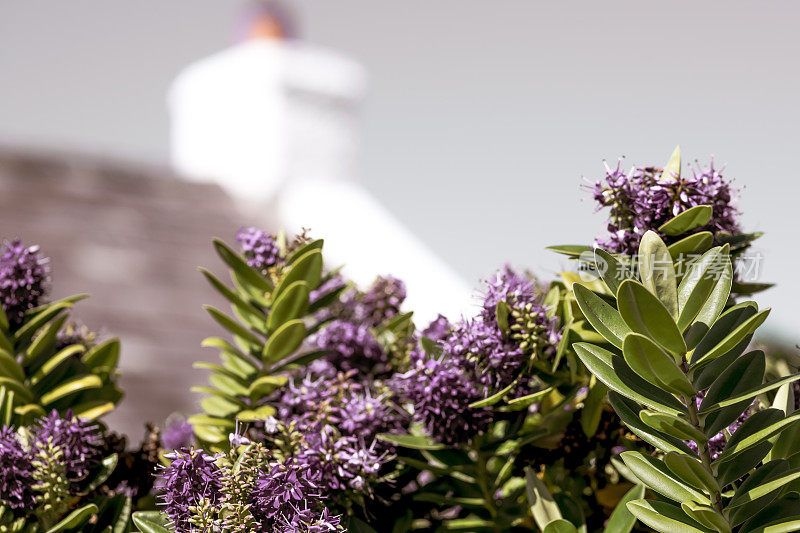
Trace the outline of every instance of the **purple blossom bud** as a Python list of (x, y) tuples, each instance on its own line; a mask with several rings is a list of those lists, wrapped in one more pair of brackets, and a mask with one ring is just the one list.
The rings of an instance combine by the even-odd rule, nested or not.
[(48, 273), (48, 259), (40, 257), (38, 246), (25, 247), (19, 239), (6, 243), (0, 254), (0, 303), (12, 327), (17, 326), (22, 323), (24, 312), (39, 305), (41, 299), (47, 291)]
[(268, 268), (278, 263), (280, 259), (280, 250), (274, 237), (259, 229), (254, 227), (241, 228), (237, 236), (237, 241), (240, 243), (243, 254), (247, 260), (248, 265), (262, 272), (266, 272)]

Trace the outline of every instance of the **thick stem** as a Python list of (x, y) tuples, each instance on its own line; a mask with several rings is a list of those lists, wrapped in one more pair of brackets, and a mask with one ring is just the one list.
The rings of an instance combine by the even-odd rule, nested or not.
[[(711, 458), (707, 442), (695, 442), (704, 468), (714, 479), (715, 477), (711, 464)], [(694, 398), (684, 398), (688, 411), (690, 421), (695, 428), (702, 432), (703, 428), (700, 425), (696, 403)], [(711, 492), (711, 504), (721, 515), (723, 510), (721, 493), (717, 490)]]
[(493, 485), (489, 478), (486, 460), (486, 456), (480, 449), (480, 439), (475, 439), (475, 444), (474, 449), (477, 455), (476, 465), (477, 467), (477, 481), (485, 502), (485, 506), (491, 515), (495, 531), (502, 531), (497, 523), (498, 511), (494, 499), (494, 492)]

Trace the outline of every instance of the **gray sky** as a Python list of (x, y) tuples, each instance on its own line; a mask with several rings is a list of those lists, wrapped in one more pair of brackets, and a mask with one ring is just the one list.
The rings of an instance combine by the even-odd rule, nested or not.
[[(371, 91), (363, 113), (362, 177), (367, 186), (398, 216), (470, 280), (476, 280), (507, 260), (550, 277), (563, 262), (542, 249), (552, 243), (588, 243), (604, 224), (580, 188), (581, 176), (596, 177), (603, 171), (602, 160), (625, 155), (627, 163), (664, 163), (675, 144), (681, 143), (685, 156), (706, 162), (712, 153), (744, 189), (740, 203), (745, 229), (767, 231), (757, 248), (764, 254), (762, 279), (781, 283), (758, 300), (776, 308), (770, 323), (796, 336), (797, 319), (790, 308), (800, 291), (796, 274), (800, 186), (796, 156), (799, 145), (800, 34), (796, 28), (800, 7), (797, 2), (557, 2), (452, 0), (387, 2), (306, 0), (297, 2), (303, 34), (311, 41), (346, 52), (365, 64), (371, 75)], [(61, 1), (4, 0), (0, 6), (0, 139), (2, 143), (76, 149), (131, 159), (165, 162), (168, 148), (164, 95), (171, 78), (185, 64), (229, 45), (240, 2), (215, 0)]]

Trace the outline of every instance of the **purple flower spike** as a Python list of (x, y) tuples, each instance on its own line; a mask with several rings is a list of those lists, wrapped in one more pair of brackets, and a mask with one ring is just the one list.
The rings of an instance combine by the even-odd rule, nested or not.
[(10, 427), (2, 426), (0, 430), (0, 501), (14, 510), (34, 507), (35, 502), (34, 481), (30, 455), (24, 450), (15, 431)]
[(41, 299), (47, 291), (48, 272), (47, 259), (40, 257), (39, 246), (25, 247), (19, 239), (6, 243), (0, 254), (0, 303), (12, 327), (22, 323), (24, 312), (39, 305)]
[(97, 431), (99, 427), (88, 420), (75, 417), (71, 411), (67, 411), (62, 417), (54, 409), (49, 415), (40, 419), (34, 430), (34, 446), (40, 449), (46, 449), (46, 445), (50, 441), (62, 451), (68, 479), (75, 481), (83, 479), (89, 471), (101, 458), (102, 452), (99, 446), (103, 444)]
[(329, 352), (328, 359), (333, 365), (342, 370), (358, 369), (364, 371), (369, 371), (377, 365), (385, 363), (387, 358), (380, 346), (373, 337), (368, 327), (363, 324), (359, 325), (339, 320), (332, 322), (316, 336), (315, 341), (318, 348)]
[(280, 259), (280, 250), (274, 237), (261, 230), (254, 227), (247, 227), (240, 230), (237, 236), (237, 240), (240, 244), (244, 255), (247, 260), (248, 265), (262, 272), (266, 272), (268, 268), (277, 264)]
[(217, 458), (207, 454), (200, 450), (193, 449), (167, 454), (166, 457), (172, 461), (170, 465), (166, 467), (160, 472), (159, 477), (163, 487), (162, 502), (165, 511), (177, 533), (187, 533), (193, 530), (189, 521), (192, 516), (191, 507), (197, 505), (202, 499), (215, 504), (220, 500), (220, 471), (215, 462)]

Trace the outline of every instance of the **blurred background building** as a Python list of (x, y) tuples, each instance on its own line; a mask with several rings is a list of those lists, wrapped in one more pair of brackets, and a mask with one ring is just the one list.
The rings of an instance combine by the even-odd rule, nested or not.
[[(744, 188), (740, 204), (745, 230), (762, 230), (768, 234), (756, 244), (765, 257), (760, 278), (780, 284), (759, 299), (776, 309), (767, 324), (774, 330), (793, 333), (797, 322), (792, 306), (800, 288), (795, 274), (800, 253), (792, 246), (799, 217), (794, 200), (800, 195), (795, 155), (799, 142), (800, 37), (794, 28), (800, 5), (783, 0), (766, 4), (680, 1), (651, 6), (639, 2), (545, 4), (515, 0), (498, 5), (485, 0), (410, 1), (381, 5), (357, 0), (291, 2), (296, 24), (246, 24), (250, 3), (209, 0), (143, 1), (135, 3), (8, 0), (0, 4), (0, 235), (38, 242), (53, 259), (55, 296), (90, 291), (94, 297), (78, 306), (78, 314), (89, 325), (123, 337), (123, 368), (130, 401), (123, 403), (115, 421), (129, 432), (146, 419), (162, 419), (170, 410), (192, 411), (185, 385), (193, 380), (190, 361), (207, 355), (199, 348), (200, 339), (214, 331), (200, 307), (214, 296), (194, 267), (218, 265), (208, 244), (212, 235), (230, 240), (243, 223), (311, 225), (323, 237), (336, 217), (307, 223), (290, 218), (298, 210), (271, 203), (271, 209), (254, 209), (237, 193), (231, 163), (247, 161), (243, 171), (274, 165), (275, 180), (261, 182), (265, 198), (280, 190), (289, 207), (304, 189), (285, 188), (286, 160), (267, 156), (270, 145), (265, 141), (244, 154), (209, 150), (207, 160), (187, 158), (177, 135), (196, 147), (221, 146), (225, 136), (191, 140), (209, 130), (180, 119), (177, 99), (191, 66), (207, 65), (245, 37), (302, 37), (312, 50), (323, 50), (343, 79), (333, 100), (326, 160), (292, 158), (304, 164), (303, 174), (316, 168), (339, 174), (331, 183), (349, 183), (351, 174), (362, 185), (334, 187), (350, 199), (374, 207), (380, 218), (402, 233), (412, 247), (422, 243), (471, 285), (505, 261), (554, 276), (565, 262), (544, 250), (545, 245), (588, 242), (603, 228), (580, 178), (601, 175), (603, 159), (661, 163), (676, 143), (687, 156), (728, 163), (727, 174)], [(275, 137), (271, 149), (287, 154), (309, 153), (308, 146), (281, 147), (275, 121), (258, 124), (260, 139)], [(171, 129), (165, 100), (169, 92), (175, 128)], [(170, 165), (195, 182), (179, 180)], [(271, 100), (262, 86), (265, 108)]]

